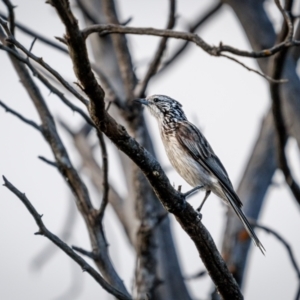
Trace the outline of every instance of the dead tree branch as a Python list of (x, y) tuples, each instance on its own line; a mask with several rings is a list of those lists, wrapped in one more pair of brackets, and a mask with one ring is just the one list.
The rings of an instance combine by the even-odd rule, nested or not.
[[(11, 60), (23, 84), (35, 106), (42, 123), (42, 133), (45, 139), (48, 143), (52, 151), (56, 161), (58, 169), (60, 173), (75, 196), (77, 206), (83, 217), (87, 225), (93, 249), (103, 258), (95, 262), (107, 281), (125, 294), (129, 296), (124, 284), (116, 272), (111, 262), (108, 251), (105, 236), (101, 226), (96, 220), (97, 213), (92, 205), (88, 190), (70, 161), (69, 156), (63, 143), (58, 134), (54, 120), (39, 89), (33, 80), (24, 64), (19, 61), (12, 55), (10, 55)], [(7, 43), (4, 33), (0, 26), (0, 36), (2, 43)], [(17, 52), (14, 46), (10, 44), (11, 52)]]
[[(18, 22), (15, 22), (15, 27), (19, 29), (28, 35), (33, 37), (47, 45), (51, 46), (51, 47), (60, 51), (64, 53), (68, 54), (68, 52), (66, 48), (55, 42), (47, 38), (36, 32), (24, 25)], [(0, 18), (10, 22), (5, 14), (0, 12)]]
[(124, 127), (116, 123), (114, 119), (106, 112), (104, 102), (104, 92), (97, 82), (91, 70), (85, 44), (85, 37), (78, 28), (78, 24), (69, 7), (67, 1), (52, 0), (48, 1), (55, 7), (58, 14), (66, 27), (66, 34), (65, 38), (67, 42), (75, 73), (90, 100), (89, 110), (92, 118), (98, 130), (102, 130), (115, 145), (126, 154), (137, 164), (149, 181), (158, 197), (167, 210), (173, 213), (181, 225), (193, 240), (198, 250), (200, 255), (219, 291), (223, 298), (227, 299), (241, 299), (243, 298), (235, 281), (232, 276), (228, 271), (226, 266), (215, 246), (211, 237), (199, 219), (198, 215), (190, 205), (185, 200), (182, 194), (176, 191), (171, 185), (168, 179), (158, 163), (149, 153), (146, 149), (141, 148), (139, 144), (129, 135)]
[(130, 300), (131, 298), (119, 291), (104, 280), (102, 276), (83, 259), (78, 255), (65, 243), (47, 229), (42, 220), (42, 215), (39, 214), (23, 192), (22, 194), (13, 184), (11, 184), (3, 175), (4, 185), (6, 187), (20, 199), (32, 216), (36, 222), (40, 230), (35, 235), (42, 235), (46, 237), (51, 241), (64, 252), (72, 259), (81, 266), (82, 270), (86, 272), (92, 276), (107, 292), (113, 295), (119, 299), (126, 300)]
[[(287, 159), (285, 153), (285, 147), (287, 139), (287, 132), (282, 112), (281, 103), (280, 89), (279, 85), (275, 83), (270, 83), (270, 92), (272, 99), (272, 109), (274, 117), (274, 121), (277, 135), (277, 151), (278, 163), (280, 168), (285, 176), (286, 182), (294, 196), (299, 205), (300, 203), (300, 188), (293, 177), (290, 169), (288, 165)], [(276, 3), (282, 13), (284, 17), (284, 23), (282, 27), (282, 30), (278, 38), (279, 42), (282, 40), (287, 41), (285, 40), (291, 41), (293, 34), (293, 27), (292, 22), (289, 16), (286, 11), (290, 11), (292, 7), (293, 1), (286, 1), (286, 6), (284, 10), (281, 6), (279, 0), (275, 0)], [(288, 50), (289, 49), (285, 48), (275, 56), (273, 61), (271, 61), (273, 66), (272, 75), (273, 79), (278, 79), (282, 74)]]
[[(210, 8), (203, 16), (203, 14), (202, 10), (200, 16), (191, 24), (188, 30), (191, 33), (195, 32), (199, 27), (203, 25), (213, 16), (219, 11), (223, 4), (222, 2), (218, 2)], [(171, 56), (172, 57), (168, 58), (165, 62), (164, 60), (161, 67), (156, 74), (160, 74), (170, 66), (175, 61), (182, 55), (187, 48), (189, 44), (189, 41), (185, 41), (183, 45), (178, 47)]]

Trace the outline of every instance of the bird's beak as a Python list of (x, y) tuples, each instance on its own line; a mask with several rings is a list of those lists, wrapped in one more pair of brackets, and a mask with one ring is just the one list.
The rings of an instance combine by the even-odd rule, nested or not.
[(145, 98), (141, 98), (139, 99), (135, 99), (134, 102), (139, 102), (137, 103), (143, 104), (147, 106), (148, 106), (149, 103), (148, 100), (144, 99)]

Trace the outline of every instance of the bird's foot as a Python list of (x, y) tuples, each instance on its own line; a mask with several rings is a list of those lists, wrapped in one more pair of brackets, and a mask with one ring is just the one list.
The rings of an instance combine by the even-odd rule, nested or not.
[(196, 211), (198, 215), (199, 220), (201, 221), (202, 219), (202, 213), (197, 209)]
[(183, 193), (183, 196), (186, 198), (190, 197), (192, 195), (204, 187), (203, 185), (199, 186), (198, 186), (185, 193)]

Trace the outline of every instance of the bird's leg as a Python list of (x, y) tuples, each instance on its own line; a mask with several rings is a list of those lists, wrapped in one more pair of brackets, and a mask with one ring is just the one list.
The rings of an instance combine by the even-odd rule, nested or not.
[(196, 192), (204, 187), (203, 185), (199, 186), (198, 186), (183, 194), (184, 197), (187, 198)]
[(198, 208), (197, 207), (197, 211), (199, 214), (205, 202), (209, 196), (211, 192), (211, 190), (207, 190), (204, 198), (202, 201), (202, 202)]

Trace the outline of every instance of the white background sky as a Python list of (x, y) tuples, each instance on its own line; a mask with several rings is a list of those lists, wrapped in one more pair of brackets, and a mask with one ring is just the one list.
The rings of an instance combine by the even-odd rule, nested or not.
[[(238, 184), (264, 116), (270, 104), (267, 81), (226, 59), (211, 57), (195, 46), (191, 46), (184, 56), (166, 74), (150, 83), (148, 94), (166, 94), (181, 102), (188, 118), (201, 128), (226, 168), (234, 185)], [(8, 300), (31, 299), (73, 299), (73, 297), (60, 297), (73, 285), (74, 294), (79, 291), (78, 299), (112, 299), (94, 281), (89, 275), (84, 273), (64, 254), (58, 251), (42, 269), (34, 270), (32, 266), (33, 260), (49, 242), (45, 238), (33, 235), (37, 228), (32, 218), (19, 200), (4, 187), (0, 187), (0, 299)], [(36, 158), (39, 154), (52, 160), (52, 153), (40, 134), (0, 108), (0, 174), (5, 176), (23, 192), (27, 195), (40, 213), (44, 214), (43, 221), (53, 233), (59, 234), (67, 213), (71, 195), (57, 171)], [(253, 247), (250, 255), (251, 261), (246, 283), (245, 299), (293, 299), (297, 289), (297, 278), (284, 249), (273, 237), (259, 232), (259, 237), (267, 251), (266, 257)], [(279, 231), (292, 246), (298, 262), (300, 258), (299, 207), (283, 183), (283, 177), (279, 172), (273, 179), (281, 185), (269, 189), (262, 214), (261, 223)], [(15, 0), (16, 20), (49, 37), (62, 36), (64, 29), (53, 8), (38, 0)], [(29, 118), (39, 123), (37, 114), (14, 71), (5, 52), (0, 52), (0, 100)], [(242, 49), (250, 48), (235, 16), (229, 8), (224, 7), (218, 17), (207, 23), (199, 33), (207, 42), (217, 45), (220, 41)], [(160, 28), (165, 28), (168, 11), (168, 1), (129, 0), (120, 2), (121, 21), (133, 16), (130, 26), (150, 26)], [(128, 244), (123, 238), (116, 218), (109, 207), (105, 223), (112, 257), (117, 269), (131, 291), (134, 257)], [(189, 275), (204, 269), (193, 244), (173, 218), (171, 218), (184, 275)], [(225, 223), (225, 208), (215, 196), (211, 196), (203, 210), (203, 222), (211, 233), (218, 247), (221, 248), (223, 228)], [(159, 40), (153, 37), (130, 37), (129, 45), (133, 53), (138, 75), (142, 75), (147, 61), (153, 55)], [(32, 53), (42, 57), (57, 70), (71, 83), (75, 79), (69, 59), (55, 50), (50, 50), (40, 42), (36, 42)], [(178, 17), (177, 28), (182, 29), (206, 8), (212, 1), (180, 0), (177, 7)], [(82, 119), (64, 106), (57, 97), (40, 87), (54, 116), (60, 116), (77, 129), (82, 123)], [(83, 219), (78, 215), (69, 244), (89, 249), (89, 242)], [(211, 290), (211, 281), (208, 276), (191, 284), (194, 299), (204, 299)], [(161, 165), (170, 166), (160, 142), (156, 122), (147, 115)], [(289, 144), (290, 161), (296, 173), (299, 168), (299, 158), (295, 144), (292, 140)], [(172, 183), (183, 185), (183, 191), (190, 188), (172, 169), (168, 174)], [(117, 182), (117, 167), (112, 154), (110, 162), (110, 176), (113, 182)], [(28, 48), (33, 40), (17, 31), (17, 38)], [(70, 150), (71, 159), (75, 166), (79, 165), (78, 155)], [(203, 194), (195, 196), (190, 203), (197, 207)], [(64, 142), (71, 149), (68, 137), (61, 131)], [(247, 58), (246, 63), (257, 69), (256, 63)], [(267, 2), (269, 11), (275, 11), (271, 2)], [(4, 5), (0, 2), (0, 9), (5, 12)], [(278, 18), (276, 11), (271, 19)], [(108, 142), (110, 151), (113, 146)], [(75, 99), (74, 104), (80, 105)]]

